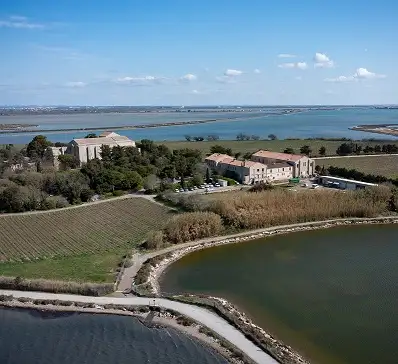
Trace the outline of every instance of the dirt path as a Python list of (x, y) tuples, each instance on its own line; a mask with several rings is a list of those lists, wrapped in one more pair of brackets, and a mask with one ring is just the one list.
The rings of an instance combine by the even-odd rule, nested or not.
[(52, 300), (69, 301), (87, 303), (93, 303), (99, 305), (112, 304), (124, 306), (131, 305), (135, 306), (140, 305), (153, 305), (155, 300), (155, 305), (168, 309), (174, 310), (206, 326), (237, 347), (257, 363), (262, 364), (277, 364), (278, 362), (259, 348), (244, 336), (239, 330), (235, 328), (222, 318), (206, 309), (196, 306), (160, 298), (152, 299), (141, 297), (94, 297), (64, 294), (56, 294), (40, 292), (0, 290), (0, 295), (11, 295), (17, 298), (24, 297), (34, 299)]

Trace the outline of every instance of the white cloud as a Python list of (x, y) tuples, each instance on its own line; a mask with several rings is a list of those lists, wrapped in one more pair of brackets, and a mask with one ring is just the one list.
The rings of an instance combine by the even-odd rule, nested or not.
[(340, 83), (350, 82), (355, 80), (354, 76), (340, 76), (336, 78), (327, 78), (323, 81), (327, 82)]
[(289, 54), (281, 53), (283, 54), (279, 54), (278, 57), (279, 58), (296, 58), (297, 56), (293, 54)]
[(12, 16), (5, 20), (0, 20), (0, 27), (19, 29), (41, 29), (45, 28), (44, 24), (34, 23), (28, 21), (26, 17), (18, 16)]
[(306, 62), (299, 62), (295, 63), (283, 63), (278, 65), (279, 68), (289, 69), (293, 69), (298, 68), (296, 69), (304, 70), (308, 68), (308, 66)]
[(299, 62), (295, 64), (297, 65), (296, 66), (297, 68), (302, 70), (307, 69), (308, 66), (307, 66), (306, 62)]
[(370, 79), (381, 78), (385, 78), (386, 76), (382, 74), (377, 74), (369, 71), (365, 68), (358, 68), (355, 73), (354, 76), (355, 78), (362, 79)]
[(232, 69), (227, 69), (224, 73), (224, 75), (228, 77), (232, 77), (239, 76), (243, 74), (243, 71)]
[(262, 72), (258, 69), (254, 69), (253, 73), (254, 72), (255, 74), (259, 74)]
[(314, 63), (315, 61), (314, 67), (317, 68), (333, 68), (334, 66), (334, 61), (329, 58), (326, 54), (317, 52), (314, 57)]
[(86, 86), (87, 85), (86, 83), (79, 81), (75, 81), (77, 82), (67, 82), (66, 85), (67, 87), (76, 88), (81, 88)]
[(197, 80), (197, 76), (193, 74), (187, 74), (183, 76), (179, 79), (182, 81), (188, 82)]
[(125, 76), (127, 77), (123, 77), (115, 79), (114, 81), (119, 84), (150, 84), (155, 82), (159, 82), (166, 79), (163, 77), (148, 76), (140, 77), (133, 77)]
[(328, 82), (342, 83), (362, 80), (379, 79), (387, 77), (386, 76), (386, 75), (381, 74), (377, 74), (373, 72), (368, 71), (366, 68), (358, 68), (354, 74), (350, 76), (340, 76), (336, 78), (327, 78), (323, 81)]

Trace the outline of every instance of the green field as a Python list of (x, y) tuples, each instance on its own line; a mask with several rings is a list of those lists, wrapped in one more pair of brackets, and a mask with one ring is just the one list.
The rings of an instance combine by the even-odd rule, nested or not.
[[(313, 151), (312, 156), (318, 156), (320, 147), (325, 145), (326, 151), (326, 155), (331, 156), (336, 155), (336, 150), (344, 141), (311, 140), (277, 140), (273, 141), (269, 140), (247, 141), (238, 141), (234, 140), (230, 141), (222, 140), (217, 141), (206, 141), (198, 142), (176, 141), (170, 141), (158, 142), (158, 144), (163, 144), (172, 149), (186, 148), (199, 149), (205, 154), (210, 153), (210, 147), (214, 145), (220, 145), (227, 148), (231, 148), (234, 153), (239, 152), (243, 154), (250, 152), (251, 153), (255, 152), (260, 149), (264, 149), (273, 151), (282, 152), (287, 148), (293, 148), (295, 153), (300, 153), (300, 148), (304, 145), (309, 145)], [(365, 142), (356, 142), (358, 145), (367, 146), (381, 145), (394, 143), (394, 141), (367, 141)]]
[(394, 155), (387, 155), (383, 156), (376, 156), (354, 157), (340, 157), (324, 159), (317, 159), (315, 164), (326, 167), (330, 166), (341, 167), (349, 169), (355, 169), (364, 173), (376, 175), (381, 175), (385, 176), (389, 178), (398, 178), (398, 156)]
[(27, 215), (0, 216), (0, 229), (1, 233), (0, 248), (0, 275), (21, 276), (28, 278), (42, 278), (98, 282), (113, 281), (115, 270), (122, 257), (144, 239), (149, 230), (159, 229), (170, 216), (170, 210), (166, 208), (142, 198), (128, 198), (125, 199), (71, 209)]

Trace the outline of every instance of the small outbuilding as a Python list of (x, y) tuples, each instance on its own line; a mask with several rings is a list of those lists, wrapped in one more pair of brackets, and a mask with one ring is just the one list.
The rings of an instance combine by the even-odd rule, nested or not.
[(377, 184), (370, 183), (359, 181), (346, 179), (344, 178), (329, 176), (318, 176), (318, 183), (326, 187), (328, 187), (346, 190), (352, 190), (363, 189), (368, 187), (377, 186)]

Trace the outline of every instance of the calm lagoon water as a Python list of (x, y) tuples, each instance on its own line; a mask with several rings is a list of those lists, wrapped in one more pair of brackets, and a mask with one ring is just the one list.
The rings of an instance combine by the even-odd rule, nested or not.
[(111, 315), (99, 315), (80, 313), (46, 313), (34, 310), (0, 308), (0, 364), (132, 364), (164, 364), (227, 364), (226, 360), (209, 348), (173, 329), (150, 329), (143, 325), (137, 320), (131, 317)]
[[(17, 144), (29, 142), (36, 134), (45, 134), (50, 140), (55, 141), (67, 142), (74, 138), (84, 137), (88, 132), (75, 133), (46, 133), (44, 129), (83, 127), (99, 127), (155, 123), (166, 123), (176, 121), (201, 120), (208, 119), (223, 119), (223, 121), (201, 124), (118, 131), (118, 133), (128, 136), (134, 140), (138, 140), (146, 138), (159, 141), (166, 140), (183, 140), (185, 135), (206, 136), (210, 134), (217, 134), (222, 139), (235, 140), (237, 133), (255, 134), (265, 139), (270, 133), (275, 134), (281, 139), (291, 137), (303, 138), (314, 137), (346, 137), (357, 139), (374, 137), (396, 139), (396, 137), (382, 136), (375, 134), (349, 130), (348, 128), (359, 124), (398, 123), (398, 110), (376, 109), (344, 109), (338, 110), (317, 110), (293, 114), (282, 115), (251, 113), (175, 113), (153, 114), (103, 114), (44, 116), (0, 117), (0, 123), (31, 123), (40, 125), (38, 133), (4, 134), (0, 135), (0, 144), (10, 143)], [(239, 120), (224, 120), (231, 117), (239, 117)]]
[(215, 247), (192, 253), (173, 264), (162, 278), (161, 287), (164, 292), (179, 293), (183, 292), (202, 293), (225, 297), (237, 305), (253, 318), (255, 322), (301, 352), (314, 363), (329, 364), (396, 364), (398, 360), (398, 225), (371, 225), (346, 227), (297, 233), (237, 244)]

